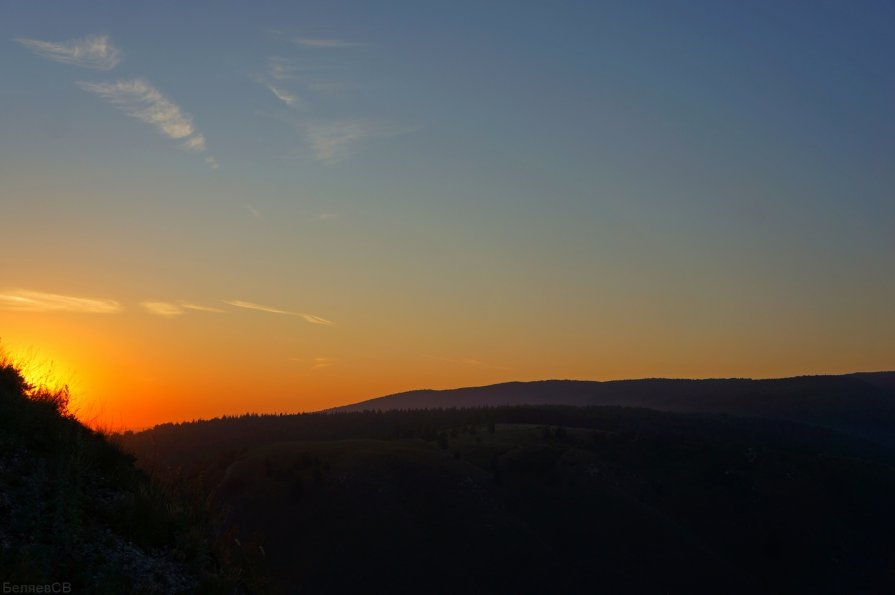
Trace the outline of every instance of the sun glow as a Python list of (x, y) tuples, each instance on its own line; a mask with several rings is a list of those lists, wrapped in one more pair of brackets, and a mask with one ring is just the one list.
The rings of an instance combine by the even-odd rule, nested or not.
[(31, 395), (65, 395), (66, 410), (81, 419), (84, 405), (79, 391), (73, 390), (75, 375), (73, 368), (64, 364), (59, 364), (59, 360), (44, 355), (33, 348), (23, 349), (10, 349), (5, 346), (2, 350), (5, 360), (19, 371), (28, 386)]
[(32, 387), (55, 391), (64, 389), (69, 386), (71, 374), (60, 373), (64, 369), (57, 365), (54, 360), (43, 358), (31, 351), (9, 353), (9, 359), (20, 372), (25, 381)]

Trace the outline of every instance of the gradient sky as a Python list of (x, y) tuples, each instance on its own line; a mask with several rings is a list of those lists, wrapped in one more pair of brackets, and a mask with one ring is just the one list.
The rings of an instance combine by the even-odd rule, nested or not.
[(7, 2), (0, 7), (0, 335), (7, 350), (48, 363), (73, 387), (80, 415), (117, 428), (236, 413), (313, 410), (402, 390), (549, 378), (774, 376), (895, 369), (895, 9), (891, 2), (224, 2)]

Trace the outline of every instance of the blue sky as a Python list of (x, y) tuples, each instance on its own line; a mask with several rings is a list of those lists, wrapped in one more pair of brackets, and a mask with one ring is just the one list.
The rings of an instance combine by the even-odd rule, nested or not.
[[(7, 257), (0, 284), (9, 302), (23, 291), (114, 299), (126, 313), (184, 319), (190, 312), (176, 304), (245, 301), (347, 321), (340, 339), (305, 338), (291, 349), (345, 364), (345, 373), (382, 390), (532, 376), (609, 377), (624, 375), (767, 375), (891, 367), (895, 353), (885, 340), (895, 328), (888, 306), (895, 297), (895, 202), (892, 198), (895, 145), (895, 9), (890, 3), (546, 2), (208, 2), (6, 2), (0, 10), (0, 192)], [(480, 362), (447, 373), (400, 379), (421, 352), (455, 362)], [(366, 369), (389, 370), (388, 380), (372, 381)], [(0, 311), (12, 329), (28, 325)], [(358, 390), (338, 384), (329, 398)], [(28, 342), (25, 330), (6, 336)], [(138, 322), (121, 316), (119, 328)], [(717, 362), (718, 345), (730, 348)]]

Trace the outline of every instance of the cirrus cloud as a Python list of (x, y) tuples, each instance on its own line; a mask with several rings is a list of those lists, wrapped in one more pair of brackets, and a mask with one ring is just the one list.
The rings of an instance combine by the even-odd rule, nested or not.
[[(174, 140), (182, 140), (181, 144), (184, 148), (198, 152), (205, 152), (205, 138), (195, 127), (191, 117), (146, 80), (140, 78), (101, 83), (80, 81), (76, 83), (79, 87), (114, 105), (133, 118), (152, 125), (164, 135)], [(217, 169), (217, 162), (212, 158), (206, 162), (213, 169)]]
[(156, 315), (164, 317), (175, 317), (183, 314), (184, 310), (180, 307), (178, 305), (166, 302), (144, 302), (140, 304), (149, 312)]
[(109, 83), (95, 83), (80, 81), (75, 84), (83, 89), (118, 107), (128, 115), (154, 126), (165, 135), (173, 139), (189, 138), (195, 131), (191, 116), (185, 113), (146, 80), (142, 79), (120, 80)]
[(260, 304), (239, 300), (234, 300), (226, 301), (225, 299), (224, 303), (235, 307), (275, 314), (301, 317), (308, 323), (321, 325), (334, 326), (335, 323), (324, 318), (311, 314), (299, 312), (294, 312)]
[(345, 159), (351, 155), (356, 145), (370, 138), (392, 137), (417, 131), (420, 127), (401, 127), (384, 123), (359, 120), (335, 121), (325, 121), (318, 120), (296, 123), (296, 129), (304, 136), (305, 140), (312, 150), (317, 161), (328, 163), (336, 163)]
[(265, 85), (277, 99), (281, 101), (289, 107), (294, 108), (298, 107), (300, 104), (300, 100), (298, 96), (280, 87), (275, 86), (269, 83), (265, 83)]
[(71, 312), (107, 314), (120, 312), (123, 308), (116, 300), (81, 297), (14, 288), (0, 292), (0, 309), (21, 312)]
[(89, 35), (83, 38), (71, 40), (66, 42), (56, 42), (44, 41), (26, 38), (16, 38), (17, 42), (41, 56), (54, 61), (98, 70), (110, 70), (116, 67), (123, 59), (121, 51), (113, 45), (107, 35)]
[(159, 316), (171, 318), (182, 315), (189, 311), (212, 313), (221, 313), (225, 311), (223, 309), (186, 302), (144, 301), (140, 305), (149, 313)]

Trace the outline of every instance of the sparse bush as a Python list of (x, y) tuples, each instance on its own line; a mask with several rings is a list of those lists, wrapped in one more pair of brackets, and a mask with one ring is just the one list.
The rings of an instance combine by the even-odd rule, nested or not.
[(25, 394), (29, 386), (20, 372), (18, 368), (5, 353), (0, 352), (0, 391), (5, 392), (7, 396), (14, 397)]
[[(57, 389), (29, 383), (16, 363), (0, 350), (0, 464), (10, 472), (0, 473), (0, 535), (4, 542), (0, 552), (0, 577), (18, 583), (41, 584), (63, 579), (72, 583), (73, 591), (97, 593), (175, 592), (192, 591), (201, 578), (206, 592), (233, 592), (237, 584), (245, 585), (251, 573), (222, 564), (212, 543), (210, 523), (205, 514), (204, 499), (196, 499), (185, 484), (161, 482), (134, 468), (134, 457), (120, 450), (116, 439), (82, 425), (69, 410), (70, 391), (66, 385)], [(268, 592), (242, 588), (239, 592)], [(134, 565), (145, 570), (134, 573)]]
[(69, 411), (70, 395), (69, 387), (66, 385), (60, 388), (54, 389), (44, 386), (33, 388), (26, 393), (29, 399), (35, 402), (43, 404), (51, 408), (60, 414), (66, 416), (70, 416), (71, 412)]
[(52, 382), (52, 374), (47, 374), (41, 381), (34, 383), (28, 381), (23, 374), (24, 365), (7, 354), (0, 345), (0, 392), (4, 392), (7, 399), (15, 400), (24, 397), (32, 401), (46, 406), (53, 411), (67, 417), (72, 416), (69, 410), (70, 396), (70, 390), (67, 384), (55, 388), (51, 386)]

